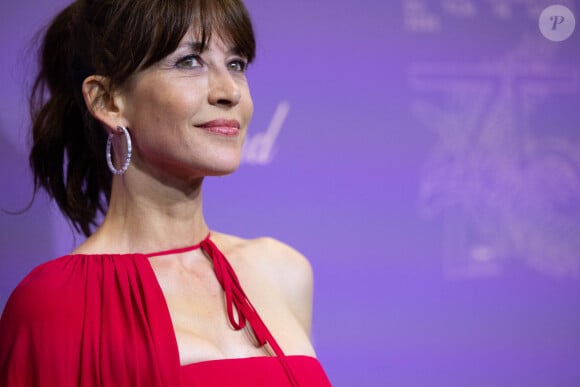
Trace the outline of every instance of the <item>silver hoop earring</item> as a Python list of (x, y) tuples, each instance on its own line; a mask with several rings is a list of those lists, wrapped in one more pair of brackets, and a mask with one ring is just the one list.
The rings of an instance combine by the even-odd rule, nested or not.
[(132, 153), (132, 145), (131, 138), (129, 132), (127, 128), (122, 126), (117, 127), (119, 134), (121, 130), (125, 137), (127, 146), (127, 150), (125, 160), (123, 164), (120, 169), (116, 169), (113, 164), (112, 160), (111, 151), (111, 146), (112, 140), (116, 133), (110, 133), (107, 140), (106, 149), (106, 158), (108, 166), (111, 172), (116, 175), (121, 175), (125, 173), (130, 164)]

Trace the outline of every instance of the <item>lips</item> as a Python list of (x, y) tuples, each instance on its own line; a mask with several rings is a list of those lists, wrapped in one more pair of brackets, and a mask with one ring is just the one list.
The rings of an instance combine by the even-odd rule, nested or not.
[(227, 136), (234, 136), (238, 134), (240, 129), (240, 124), (237, 120), (217, 119), (215, 120), (209, 121), (202, 124), (196, 125), (196, 127), (206, 130), (210, 132)]

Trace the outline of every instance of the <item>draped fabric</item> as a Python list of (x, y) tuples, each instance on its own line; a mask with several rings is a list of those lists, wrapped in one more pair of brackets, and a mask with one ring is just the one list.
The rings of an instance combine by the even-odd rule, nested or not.
[[(212, 242), (207, 237), (202, 243), (203, 251), (213, 260), (217, 275), (234, 308), (240, 310), (238, 325), (248, 321), (259, 340), (269, 343), (276, 353), (276, 357), (216, 360), (181, 366), (176, 339), (165, 299), (149, 260), (153, 254), (68, 255), (38, 266), (17, 286), (7, 303), (0, 321), (0, 386), (159, 386), (228, 385), (228, 380), (222, 378), (232, 370), (245, 370), (233, 385), (330, 385), (317, 359), (301, 356), (285, 356), (245, 296), (230, 265)], [(242, 302), (232, 301), (241, 297)]]
[(180, 365), (173, 329), (166, 304), (151, 267), (143, 255), (100, 255), (96, 256), (66, 256), (37, 267), (19, 284), (8, 301), (0, 321), (0, 386), (179, 386)]

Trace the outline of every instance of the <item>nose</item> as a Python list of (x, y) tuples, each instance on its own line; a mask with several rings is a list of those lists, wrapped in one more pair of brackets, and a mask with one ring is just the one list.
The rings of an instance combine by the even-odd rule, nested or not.
[(240, 88), (230, 73), (225, 69), (217, 69), (210, 74), (208, 99), (210, 104), (218, 106), (229, 107), (235, 106), (239, 103), (241, 96)]

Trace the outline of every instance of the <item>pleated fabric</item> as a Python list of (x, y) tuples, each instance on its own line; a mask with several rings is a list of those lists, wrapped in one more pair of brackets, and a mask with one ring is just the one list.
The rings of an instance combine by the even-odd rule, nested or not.
[(78, 255), (63, 257), (37, 267), (19, 284), (6, 304), (0, 323), (0, 386), (178, 386), (180, 382), (180, 369), (175, 337), (164, 298), (153, 271), (146, 257), (142, 255)]
[[(287, 385), (324, 386), (330, 384), (317, 359), (305, 356), (285, 356), (246, 296), (229, 262), (208, 237), (198, 245), (182, 249), (149, 254), (68, 255), (38, 266), (18, 285), (7, 302), (0, 321), (0, 386), (173, 386), (215, 385), (282, 386)], [(274, 350), (276, 357), (216, 360), (181, 366), (175, 334), (166, 302), (149, 260), (151, 256), (174, 253), (200, 247), (213, 262), (218, 280), (224, 289), (229, 318), (234, 328), (241, 329), (248, 321), (260, 344), (268, 343)], [(229, 383), (223, 376), (239, 375), (236, 382)], [(234, 308), (239, 318), (235, 319)]]

